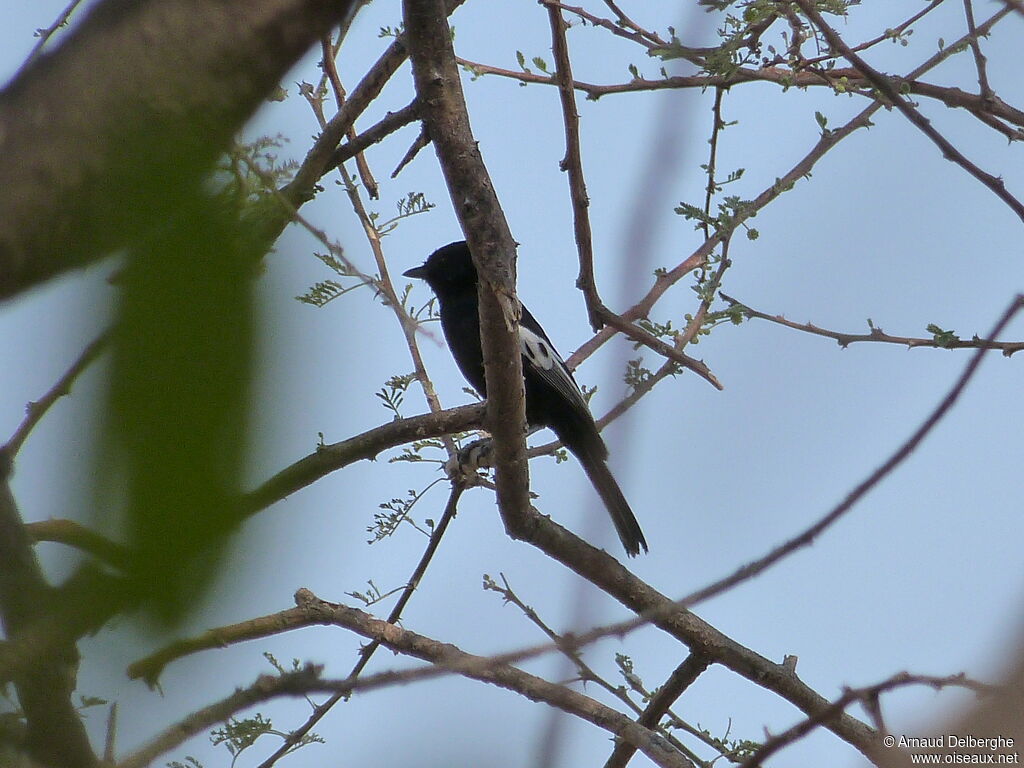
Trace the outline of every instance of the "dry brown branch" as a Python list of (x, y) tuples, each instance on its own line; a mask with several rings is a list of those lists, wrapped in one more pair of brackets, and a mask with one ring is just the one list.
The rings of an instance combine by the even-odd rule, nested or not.
[[(818, 70), (797, 70), (773, 65), (757, 69), (741, 68), (729, 75), (672, 76), (658, 79), (635, 78), (626, 83), (598, 84), (574, 80), (573, 87), (595, 100), (609, 95), (664, 90), (724, 88), (752, 82), (769, 82), (785, 87), (809, 88), (826, 86), (870, 97), (871, 82), (854, 68), (832, 68), (825, 74)], [(993, 93), (987, 100), (958, 88), (882, 74), (898, 90), (936, 100), (947, 106), (966, 110), (987, 124), (998, 123), (998, 130), (1014, 139), (1024, 138), (1024, 112), (1008, 104)], [(476, 75), (490, 74), (530, 84), (557, 86), (553, 76), (506, 69), (460, 58), (460, 63)], [(1018, 128), (1007, 127), (1001, 121), (1007, 121)]]
[[(745, 205), (730, 222), (730, 226), (709, 237), (687, 258), (658, 277), (649, 291), (640, 301), (621, 315), (624, 320), (633, 321), (648, 316), (651, 310), (664, 294), (691, 271), (701, 266), (719, 243), (729, 236), (748, 219), (812, 172), (818, 161), (837, 144), (857, 130), (869, 126), (871, 117), (882, 107), (881, 102), (875, 101), (841, 127), (823, 133), (813, 148), (787, 172)], [(915, 80), (948, 58), (953, 52), (969, 41), (971, 35), (965, 35), (942, 50), (937, 52), (906, 76), (906, 80)], [(605, 327), (575, 351), (566, 362), (574, 368), (615, 335), (612, 329)], [(994, 14), (977, 28), (978, 34), (985, 34), (1012, 10), (1005, 8)]]
[(395, 179), (400, 173), (419, 153), (423, 149), (430, 145), (430, 140), (425, 128), (421, 128), (420, 132), (416, 138), (410, 145), (408, 149), (391, 174), (390, 178)]
[[(277, 240), (283, 230), (293, 219), (294, 212), (315, 196), (318, 180), (344, 160), (336, 156), (340, 144), (354, 122), (379, 95), (389, 80), (407, 59), (405, 40), (403, 35), (391, 43), (347, 97), (343, 106), (328, 122), (304, 158), (291, 181), (278, 190), (280, 194), (250, 217), (253, 227), (267, 243), (271, 243)], [(451, 0), (445, 6), (445, 13), (452, 14), (465, 0)]]
[[(512, 588), (504, 574), (500, 574), (502, 584), (500, 585), (488, 576), (484, 576), (484, 588), (498, 593), (506, 604), (515, 605), (529, 621), (539, 628), (551, 642), (568, 660), (576, 668), (579, 682), (596, 684), (615, 697), (637, 715), (642, 715), (644, 710), (633, 700), (623, 686), (613, 684), (597, 673), (583, 658), (580, 647), (572, 642), (564, 642), (563, 637), (549, 626), (532, 607), (523, 602)], [(670, 734), (662, 733), (671, 745), (684, 754), (693, 759), (686, 747)], [(640, 719), (640, 724), (652, 729), (657, 726), (657, 719), (653, 722), (644, 722)]]
[(235, 690), (231, 695), (206, 707), (191, 713), (155, 737), (144, 746), (117, 763), (116, 768), (145, 768), (162, 755), (178, 746), (190, 738), (228, 719), (240, 711), (265, 701), (284, 696), (298, 696), (322, 690), (319, 677), (321, 669), (311, 664), (299, 671), (278, 676), (262, 675), (249, 687)]
[[(413, 366), (413, 370), (422, 389), (431, 413), (439, 413), (443, 408), (424, 365), (418, 344), (417, 333), (419, 325), (407, 312), (394, 287), (383, 251), (380, 234), (363, 203), (358, 190), (343, 164), (339, 164), (338, 169), (354, 212), (361, 225), (373, 255), (379, 277), (375, 282), (375, 287), (383, 296), (383, 303), (392, 310), (402, 331)], [(333, 90), (338, 110), (342, 109), (345, 97), (343, 88), (333, 58), (325, 46), (323, 66)], [(456, 451), (455, 443), (449, 435), (443, 435), (442, 439), (449, 457), (454, 458)], [(323, 129), (326, 123), (318, 102), (310, 100)], [(376, 193), (367, 189), (371, 197), (377, 197)], [(365, 174), (369, 173), (368, 168), (363, 174), (365, 186)]]
[(979, 93), (982, 100), (986, 101), (992, 98), (993, 92), (989, 84), (986, 70), (987, 60), (981, 49), (979, 38), (976, 28), (972, 0), (963, 0), (964, 8), (968, 31), (971, 36), (970, 45), (975, 61), (979, 86)]
[(572, 203), (575, 238), (579, 257), (579, 273), (576, 285), (583, 293), (592, 330), (596, 332), (603, 327), (604, 321), (599, 308), (604, 307), (595, 283), (593, 248), (593, 240), (588, 211), (590, 203), (583, 170), (580, 143), (579, 115), (576, 106), (571, 61), (565, 32), (567, 25), (559, 8), (549, 4), (547, 6), (556, 71), (553, 78), (557, 81), (564, 127), (566, 150), (559, 168), (568, 175), (570, 196)]
[(97, 559), (116, 568), (124, 569), (128, 566), (129, 554), (125, 547), (70, 519), (51, 519), (24, 524), (26, 531), (34, 543), (46, 541), (59, 543), (76, 548), (88, 553)]
[[(662, 717), (669, 712), (672, 705), (697, 679), (709, 666), (709, 659), (692, 652), (673, 672), (665, 683), (650, 700), (638, 720), (639, 724), (651, 729), (656, 728)], [(635, 747), (620, 741), (615, 747), (605, 764), (605, 768), (624, 768), (636, 752)]]
[(360, 460), (372, 459), (384, 450), (416, 440), (423, 440), (480, 427), (484, 413), (484, 405), (478, 403), (429, 414), (393, 421), (338, 443), (319, 446), (316, 451), (282, 470), (240, 500), (238, 515), (247, 517), (307, 486), (330, 473)]
[[(946, 0), (930, 0), (929, 4), (899, 24), (886, 26), (885, 31), (873, 38), (851, 47), (851, 51), (858, 52), (866, 50), (886, 41), (897, 39), (910, 29), (912, 25), (941, 5)], [(833, 52), (813, 58), (803, 60), (805, 64), (812, 65), (834, 60), (837, 55)], [(803, 24), (796, 13), (792, 13), (793, 23)]]
[[(905, 99), (900, 95), (889, 79), (868, 65), (858, 54), (854, 53), (837, 32), (823, 19), (810, 0), (793, 0), (823, 34), (833, 48), (838, 51), (895, 107), (906, 116), (908, 120), (938, 146), (945, 158), (954, 162), (992, 191), (1024, 222), (1024, 204), (1007, 190), (1002, 179), (983, 170), (966, 157)], [(977, 39), (977, 30), (969, 34), (969, 39)]]
[(598, 310), (607, 325), (619, 331), (632, 340), (651, 349), (660, 355), (681, 366), (692, 371), (716, 388), (721, 391), (724, 387), (704, 362), (690, 357), (637, 325), (628, 321), (622, 316), (612, 312), (602, 305)]
[(992, 687), (967, 678), (962, 674), (943, 677), (914, 675), (904, 672), (896, 675), (878, 684), (861, 688), (845, 688), (842, 695), (818, 715), (805, 719), (784, 732), (769, 739), (752, 755), (740, 764), (739, 768), (759, 768), (767, 758), (821, 726), (830, 718), (846, 710), (852, 704), (859, 701), (869, 709), (877, 708), (881, 694), (894, 689), (915, 685), (927, 685), (938, 690), (948, 687), (959, 687), (966, 688), (980, 694), (992, 692)]
[[(328, 35), (321, 39), (321, 48), (322, 54), (321, 65), (332, 87), (339, 111), (346, 97), (346, 93), (337, 70), (336, 59), (340, 46), (333, 45)], [(376, 181), (362, 152), (358, 152), (354, 155), (360, 179), (371, 199), (379, 199), (379, 189)], [(349, 143), (356, 139), (357, 135), (354, 121), (349, 125), (346, 135)]]
[[(394, 624), (398, 622), (407, 604), (418, 587), (440, 544), (450, 523), (454, 519), (463, 489), (462, 484), (454, 484), (444, 511), (432, 533), (430, 540), (420, 560), (409, 579), (399, 598), (386, 619), (388, 624)], [(290, 731), (277, 750), (261, 763), (257, 768), (270, 768), (283, 757), (338, 703), (345, 697), (345, 693), (339, 691), (323, 703), (316, 706), (313, 712), (302, 725)], [(380, 641), (374, 640), (361, 648), (358, 661), (347, 678), (351, 680), (358, 678), (380, 645)]]
[[(870, 81), (856, 68), (831, 67), (825, 71), (817, 65), (836, 60), (834, 52), (808, 59), (791, 50), (787, 57), (779, 54), (758, 68), (739, 67), (727, 75), (670, 76), (652, 80), (637, 76), (627, 83), (601, 85), (572, 80), (573, 88), (584, 92), (593, 100), (609, 94), (666, 89), (724, 87), (756, 81), (773, 82), (787, 88), (825, 86), (873, 98)], [(1024, 139), (1024, 114), (999, 99), (987, 85), (987, 76), (979, 94), (969, 94), (957, 88), (940, 86), (880, 74), (897, 90), (936, 99), (949, 106), (966, 109), (983, 122), (1012, 139)], [(543, 0), (542, 4), (550, 9), (562, 9), (578, 16), (586, 22), (637, 43), (647, 49), (663, 47), (668, 44), (638, 26), (613, 7), (619, 22), (597, 16), (579, 7)], [(476, 75), (493, 74), (522, 82), (551, 85), (561, 88), (565, 85), (559, 75), (542, 75), (522, 70), (510, 70), (486, 64), (459, 59), (460, 63)], [(883, 34), (849, 48), (851, 52), (858, 53), (903, 35), (914, 24), (941, 4), (944, 0), (933, 0), (928, 5), (899, 24), (889, 26)], [(945, 47), (943, 57), (952, 55), (965, 44), (980, 52), (977, 41), (1012, 9), (1007, 7), (976, 27), (969, 4), (969, 31), (958, 43)], [(702, 67), (704, 55), (713, 49), (680, 48), (677, 52)], [(786, 11), (791, 23), (802, 27), (803, 23), (794, 13)], [(763, 33), (772, 20), (762, 25), (755, 34)], [(799, 39), (794, 32), (794, 45), (798, 47)], [(795, 60), (799, 66), (789, 66)]]
[[(83, 725), (70, 698), (75, 688), (78, 653), (74, 638), (64, 637), (38, 652), (33, 658), (23, 658), (24, 664), (14, 670), (11, 676), (26, 723), (25, 753), (32, 762), (44, 766), (66, 766), (70, 768), (92, 768), (98, 763)], [(29, 643), (45, 619), (52, 619), (53, 597), (22, 521), (8, 483), (8, 466), (0, 469), (0, 564), (0, 624), (7, 639), (5, 647)]]
[(515, 244), (471, 129), (449, 29), (442, 0), (403, 0), (403, 11), (418, 101), (426, 130), (432, 140), (456, 213), (468, 241), (479, 277), (480, 330), (488, 396), (485, 425), (494, 439), (498, 507), (508, 533), (515, 538), (529, 536), (529, 478), (525, 442), (525, 405), (522, 366), (517, 330), (519, 307), (515, 292)]
[[(693, 768), (692, 763), (684, 758), (658, 734), (635, 723), (627, 717), (575, 691), (521, 671), (507, 662), (469, 654), (448, 643), (443, 643), (375, 618), (354, 608), (322, 601), (306, 589), (296, 592), (296, 608), (267, 617), (290, 627), (324, 625), (334, 625), (350, 630), (399, 653), (427, 661), (442, 673), (453, 673), (510, 690), (535, 701), (542, 701), (603, 728), (641, 749), (656, 765), (677, 768)], [(257, 684), (187, 717), (162, 733), (148, 745), (119, 764), (118, 768), (141, 768), (197, 732), (227, 718), (240, 709), (274, 696), (329, 692), (343, 695), (370, 688), (365, 681), (350, 678), (338, 681), (319, 680), (315, 667), (302, 672), (273, 678), (260, 678)], [(413, 669), (411, 674), (399, 672), (391, 675), (392, 682), (419, 677)], [(381, 675), (374, 675), (375, 684), (381, 681)]]
[(80, 374), (103, 352), (110, 340), (110, 332), (104, 332), (87, 346), (71, 366), (46, 393), (37, 400), (27, 404), (25, 418), (5, 445), (0, 448), (0, 454), (5, 454), (9, 461), (13, 461), (26, 438), (55, 402), (70, 393), (71, 387)]
[(414, 101), (404, 107), (394, 112), (390, 112), (379, 122), (339, 147), (332, 153), (326, 165), (325, 172), (333, 169), (350, 158), (355, 156), (374, 144), (379, 142), (399, 129), (413, 122), (419, 118), (418, 105)]

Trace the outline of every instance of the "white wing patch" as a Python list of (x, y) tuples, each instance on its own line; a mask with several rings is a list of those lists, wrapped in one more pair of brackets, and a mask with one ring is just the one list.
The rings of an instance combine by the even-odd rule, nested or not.
[(521, 324), (519, 328), (520, 348), (527, 364), (547, 383), (560, 393), (571, 404), (589, 414), (589, 409), (581, 391), (557, 352), (546, 339)]

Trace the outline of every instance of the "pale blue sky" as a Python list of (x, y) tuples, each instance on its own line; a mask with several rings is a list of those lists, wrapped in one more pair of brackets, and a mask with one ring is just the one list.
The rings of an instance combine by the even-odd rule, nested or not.
[[(960, 403), (908, 462), (815, 544), (761, 577), (697, 609), (714, 626), (774, 661), (795, 653), (802, 678), (827, 698), (902, 671), (992, 677), (1007, 643), (1022, 631), (1021, 357), (988, 359)], [(609, 431), (614, 468), (651, 544), (651, 554), (630, 563), (639, 575), (670, 596), (682, 596), (751, 560), (816, 520), (889, 455), (939, 401), (967, 362), (967, 353), (859, 344), (845, 350), (828, 341), (755, 321), (718, 330), (694, 349), (726, 386), (720, 393), (690, 374), (664, 384)], [(862, 332), (868, 319), (892, 334), (923, 336), (930, 322), (966, 336), (985, 333), (1024, 282), (1021, 222), (987, 190), (948, 161), (898, 113), (879, 112), (874, 127), (843, 142), (803, 181), (755, 219), (759, 240), (735, 239), (724, 290), (755, 308), (838, 330)], [(310, 237), (294, 230), (282, 238), (259, 285), (265, 309), (256, 481), (313, 450), (320, 431), (330, 443), (389, 420), (372, 395), (389, 376), (411, 369), (393, 318), (364, 291), (317, 311), (291, 299), (324, 274)], [(287, 608), (298, 586), (338, 601), (370, 579), (384, 591), (403, 584), (425, 542), (411, 529), (371, 548), (362, 544), (377, 504), (436, 479), (434, 465), (390, 465), (382, 458), (335, 474), (257, 516), (238, 539), (228, 581), (193, 621), (193, 631)], [(700, 200), (712, 93), (686, 92), (609, 97), (580, 105), (600, 286), (613, 308), (627, 307), (621, 264), (638, 271), (641, 289), (651, 268), (675, 264), (700, 243), (690, 224), (670, 212), (680, 199)], [(565, 356), (589, 337), (577, 274), (556, 92), (488, 77), (465, 85), (477, 138), (520, 248), (519, 292)], [(329, 740), (283, 762), (289, 766), (442, 764), (528, 766), (548, 710), (507, 693), (459, 679), (358, 695), (316, 728)], [(559, 630), (583, 601), (596, 622), (624, 618), (625, 610), (524, 545), (506, 539), (489, 493), (478, 489), (468, 495), (404, 621), (406, 627), (483, 654), (541, 641), (524, 617), (479, 587), (482, 575), (504, 573), (523, 599)], [(323, 662), (330, 676), (344, 676), (359, 643), (340, 631), (311, 630), (185, 660), (166, 670), (162, 698), (123, 677), (124, 665), (142, 653), (114, 628), (85, 643), (81, 692), (121, 701), (123, 748), (138, 744), (174, 718), (267, 672), (261, 651)], [(0, 435), (14, 431), (26, 402), (43, 393), (101, 327), (110, 264), (100, 264), (0, 307)], [(729, 193), (751, 198), (813, 146), (819, 110), (837, 127), (865, 105), (864, 99), (754, 85), (736, 88), (725, 99), (724, 116), (740, 123), (722, 133), (719, 169), (747, 169)], [(74, 516), (87, 482), (87, 425), (101, 377), (97, 368), (47, 418), (20, 455), (14, 489), (27, 519)], [(438, 209), (405, 223), (384, 242), (395, 274), (421, 261), (433, 248), (460, 237), (432, 150), (425, 150), (395, 183), (386, 178), (416, 134), (410, 129), (367, 155), (383, 185), (382, 215), (410, 190), (423, 191)], [(796, 709), (724, 669), (703, 676), (675, 710), (713, 733), (756, 739), (796, 723)], [(460, 56), (515, 69), (515, 49), (551, 60), (546, 15), (535, 4), (470, 1), (454, 17)], [(618, 544), (579, 467), (541, 459), (530, 467), (540, 509), (618, 556)], [(1020, 148), (951, 110), (925, 101), (921, 110), (970, 157), (1024, 196)], [(613, 680), (615, 651), (632, 655), (638, 675), (655, 688), (683, 657), (681, 646), (654, 629), (595, 645), (587, 658)], [(590, 28), (571, 32), (577, 78), (599, 82), (624, 81), (629, 61), (653, 76), (658, 68), (623, 43), (599, 48), (606, 36)], [(250, 131), (290, 136), (285, 152), (300, 156), (316, 126), (294, 83), (319, 75), (310, 56), (284, 82), (293, 98), (266, 108)], [(962, 4), (948, 3), (917, 29), (908, 48), (886, 43), (867, 57), (879, 69), (907, 70), (962, 28)], [(0, 35), (0, 70), (7, 79), (64, 2), (40, 2), (9, 8)], [(350, 86), (385, 46), (375, 31), (400, 19), (398, 3), (377, 2), (357, 19), (340, 71)], [(351, 259), (370, 269), (369, 249), (340, 189), (328, 182), (327, 192), (303, 212), (344, 244)], [(679, 163), (660, 199), (649, 199), (652, 179), (639, 177), (664, 102), (684, 138)], [(1013, 65), (1024, 25), (1010, 18), (985, 43), (994, 88), (1010, 104), (1024, 104), (1024, 88)], [(962, 698), (929, 690), (894, 693), (885, 701), (891, 729), (908, 733)], [(776, 757), (770, 765), (858, 765), (857, 753), (825, 732)], [(617, 370), (631, 349), (623, 343), (587, 361), (580, 381), (601, 386), (594, 409), (601, 412), (625, 391)], [(864, 3), (843, 30), (855, 40), (879, 32), (921, 7), (917, 0)], [(462, 381), (443, 346), (423, 341), (425, 360), (446, 406), (466, 402)], [(565, 767), (601, 764), (609, 752), (608, 738), (587, 724), (572, 722)], [(651, 264), (640, 264), (622, 241), (638, 208), (654, 208)], [(412, 91), (406, 67), (360, 126), (408, 102)], [(653, 319), (679, 321), (697, 302), (682, 284), (656, 309)], [(977, 89), (968, 55), (937, 69), (931, 79)], [(209, 767), (228, 764), (226, 752), (197, 739), (166, 759), (194, 754)], [(290, 702), (264, 708), (283, 731), (300, 724), (306, 706)], [(647, 20), (670, 19), (676, 4), (625, 4)], [(420, 503), (421, 517), (438, 517), (446, 496), (439, 487)], [(526, 666), (556, 676), (558, 664), (549, 657)], [(374, 670), (408, 663), (379, 652)], [(420, 413), (423, 400), (411, 391), (404, 411)], [(1005, 337), (1024, 337), (1020, 317)], [(1000, 4), (979, 2), (980, 19)], [(99, 734), (103, 718), (95, 710), (89, 721)], [(55, 568), (61, 549), (43, 549)], [(238, 762), (255, 766), (267, 750)]]

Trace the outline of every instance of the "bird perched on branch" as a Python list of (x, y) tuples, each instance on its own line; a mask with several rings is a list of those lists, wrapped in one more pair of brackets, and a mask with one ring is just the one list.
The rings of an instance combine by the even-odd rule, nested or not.
[[(569, 451), (577, 457), (608, 510), (627, 555), (634, 556), (648, 547), (636, 518), (607, 465), (608, 450), (598, 430), (582, 392), (541, 326), (524, 305), (519, 328), (519, 338), (525, 384), (526, 416), (529, 426), (549, 426)], [(405, 271), (404, 276), (425, 280), (437, 296), (442, 329), (456, 363), (467, 380), (482, 396), (487, 397), (480, 333), (476, 269), (466, 242), (458, 241), (438, 249), (421, 266)]]

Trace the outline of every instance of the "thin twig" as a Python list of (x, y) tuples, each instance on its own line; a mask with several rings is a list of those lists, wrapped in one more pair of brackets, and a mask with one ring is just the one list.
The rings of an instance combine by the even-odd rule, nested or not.
[[(383, 295), (385, 304), (391, 308), (400, 324), (414, 368), (414, 373), (423, 391), (431, 412), (437, 413), (444, 409), (424, 365), (416, 336), (418, 324), (406, 311), (394, 287), (382, 248), (380, 235), (361, 199), (357, 188), (343, 164), (339, 164), (337, 168), (354, 211), (363, 229), (374, 257), (379, 276), (375, 281), (375, 286)], [(332, 59), (325, 58), (324, 62), (339, 111), (344, 103), (344, 91)], [(446, 435), (441, 438), (449, 457), (454, 459), (457, 449), (451, 437)], [(308, 99), (323, 129), (326, 125), (326, 121), (317, 101)]]
[(419, 153), (423, 149), (427, 147), (430, 143), (430, 139), (426, 129), (421, 127), (420, 133), (417, 136), (392, 172), (390, 178), (395, 179), (400, 173)]
[(695, 373), (720, 391), (725, 388), (704, 362), (690, 357), (637, 325), (628, 321), (624, 317), (613, 312), (602, 306), (599, 311), (605, 323), (639, 344), (646, 346), (666, 358)]
[[(654, 33), (643, 29), (629, 20), (621, 24), (617, 24), (609, 19), (598, 16), (589, 12), (582, 7), (566, 5), (555, 0), (540, 0), (541, 4), (549, 8), (564, 10), (577, 16), (594, 26), (606, 29), (614, 35), (634, 42), (649, 50), (667, 44)], [(620, 19), (628, 19), (623, 14)]]
[(113, 766), (115, 762), (116, 748), (117, 720), (117, 711), (118, 703), (115, 701), (110, 704), (108, 712), (108, 717), (104, 742), (103, 761), (107, 766)]
[[(854, 67), (840, 67), (824, 70), (818, 68), (798, 70), (772, 65), (756, 69), (740, 68), (727, 75), (677, 75), (656, 79), (636, 77), (625, 83), (599, 84), (574, 79), (573, 88), (586, 94), (589, 99), (596, 100), (609, 95), (666, 90), (725, 88), (756, 82), (774, 83), (785, 88), (794, 87), (805, 88), (825, 86), (834, 89), (842, 82), (844, 91), (871, 98), (870, 82)], [(1024, 112), (1009, 105), (993, 93), (986, 99), (956, 87), (941, 86), (907, 77), (880, 75), (891, 81), (894, 87), (911, 94), (937, 100), (946, 106), (964, 109), (979, 119), (1015, 140), (1021, 139), (1020, 132), (999, 123), (1002, 119), (1017, 126), (1024, 126)], [(554, 76), (508, 69), (460, 58), (459, 63), (477, 76), (490, 74), (528, 84), (558, 86)], [(943, 58), (950, 56), (960, 47), (952, 43), (942, 50)], [(1005, 10), (995, 14), (1001, 18), (1011, 11)]]
[[(511, 690), (536, 701), (542, 701), (594, 724), (638, 746), (656, 765), (677, 768), (692, 768), (692, 764), (671, 747), (662, 736), (635, 723), (624, 715), (584, 695), (522, 671), (503, 661), (469, 654), (449, 643), (443, 643), (378, 619), (356, 609), (323, 601), (304, 588), (296, 593), (297, 608), (285, 612), (295, 625), (334, 625), (353, 631), (394, 651), (430, 662), (430, 666), (399, 673), (391, 683), (419, 678), (422, 670), (460, 675)], [(142, 768), (195, 733), (226, 719), (242, 708), (280, 695), (303, 695), (316, 692), (332, 692), (345, 696), (357, 690), (368, 689), (366, 679), (320, 680), (318, 668), (308, 667), (302, 671), (274, 677), (263, 676), (250, 688), (240, 690), (223, 700), (189, 715), (157, 736), (147, 745), (119, 764), (119, 768)], [(380, 675), (374, 675), (375, 683), (380, 681)]]
[(68, 23), (70, 17), (83, 0), (72, 0), (63, 10), (48, 28), (37, 30), (37, 34), (39, 38), (26, 60), (25, 66), (33, 61), (41, 54), (44, 47), (54, 34)]
[(350, 158), (362, 152), (369, 147), (379, 142), (399, 129), (417, 120), (419, 116), (418, 104), (413, 100), (410, 104), (394, 112), (388, 112), (386, 116), (373, 126), (334, 150), (327, 162), (325, 168), (325, 172), (333, 169)]
[(712, 109), (713, 123), (709, 144), (709, 157), (706, 169), (707, 181), (705, 195), (704, 213), (706, 218), (702, 223), (702, 228), (706, 240), (711, 237), (708, 219), (711, 215), (711, 203), (718, 188), (715, 177), (717, 165), (717, 153), (719, 136), (723, 126), (721, 114), (721, 107), (725, 89), (718, 86), (715, 90), (715, 96)]
[[(672, 673), (666, 682), (650, 700), (639, 718), (638, 723), (652, 729), (656, 727), (662, 716), (669, 712), (672, 705), (697, 679), (709, 666), (710, 660), (697, 653), (690, 653), (686, 658)], [(635, 746), (623, 742), (617, 743), (603, 768), (624, 768), (636, 752)], [(707, 743), (714, 744), (713, 740), (698, 731), (698, 735)]]
[(986, 69), (986, 58), (982, 52), (976, 27), (973, 9), (973, 0), (963, 0), (968, 32), (971, 36), (970, 44), (975, 61), (979, 86), (979, 93), (983, 101), (992, 99), (993, 93), (988, 81)]
[(656, 33), (640, 26), (624, 13), (613, 0), (604, 0), (609, 9), (615, 14), (620, 23), (632, 29), (657, 45), (662, 46), (667, 43)]
[(122, 571), (128, 567), (130, 557), (129, 550), (123, 545), (115, 542), (73, 520), (67, 519), (50, 519), (26, 523), (24, 527), (33, 542), (55, 542), (76, 548), (88, 553), (97, 559)]
[[(793, 0), (820, 30), (833, 48), (839, 52), (870, 81), (872, 85), (916, 127), (940, 148), (945, 158), (954, 162), (992, 191), (1024, 222), (1024, 204), (1008, 191), (1002, 179), (983, 170), (967, 158), (903, 97), (895, 89), (890, 80), (870, 66), (847, 46), (842, 38), (822, 17), (815, 8), (811, 0)], [(972, 34), (969, 39), (976, 38)]]
[[(340, 113), (346, 97), (346, 93), (341, 81), (336, 65), (336, 58), (339, 48), (333, 46), (329, 36), (325, 36), (321, 41), (322, 65), (334, 92), (337, 110)], [(355, 154), (357, 170), (370, 198), (375, 200), (379, 198), (379, 188), (362, 151)], [(346, 135), (350, 143), (357, 138), (354, 119), (349, 125)]]
[[(463, 485), (455, 483), (443, 513), (436, 526), (420, 560), (409, 579), (401, 595), (386, 620), (388, 624), (396, 624), (409, 601), (419, 585), (426, 570), (433, 558), (449, 524), (456, 514), (458, 501), (464, 489)], [(316, 708), (305, 722), (286, 736), (281, 746), (270, 756), (260, 764), (257, 768), (271, 768), (279, 759), (287, 754), (327, 713), (333, 707), (347, 695), (343, 692), (338, 692)], [(359, 659), (347, 678), (353, 680), (359, 676), (381, 643), (377, 638), (361, 648)]]
[(772, 315), (752, 308), (732, 297), (722, 293), (721, 297), (731, 305), (741, 308), (744, 315), (749, 318), (761, 319), (792, 329), (835, 340), (843, 349), (854, 343), (869, 342), (889, 343), (912, 348), (922, 347), (944, 349), (984, 349), (1001, 351), (1007, 358), (1024, 349), (1024, 342), (1006, 342), (980, 338), (976, 335), (969, 339), (935, 337), (931, 338), (893, 336), (872, 325), (868, 334), (855, 334), (829, 330), (810, 323), (798, 323), (787, 319), (780, 315)]
[[(580, 649), (570, 644), (562, 643), (562, 637), (549, 626), (532, 607), (523, 602), (514, 591), (503, 573), (500, 575), (503, 586), (499, 585), (489, 577), (484, 577), (484, 589), (497, 592), (505, 602), (513, 604), (553, 643), (560, 649), (565, 657), (576, 667), (580, 682), (596, 684), (623, 703), (638, 716), (643, 714), (644, 710), (631, 698), (623, 686), (613, 684), (601, 676), (584, 660)], [(663, 733), (664, 737), (676, 748), (696, 762), (698, 758), (687, 750), (685, 746), (669, 733)], [(657, 726), (657, 719), (652, 723), (641, 720), (637, 722), (652, 729)]]
[(278, 676), (262, 675), (249, 687), (237, 689), (227, 697), (189, 714), (119, 762), (115, 768), (145, 768), (150, 765), (161, 755), (175, 748), (193, 736), (230, 719), (235, 713), (262, 702), (286, 695), (304, 695), (317, 691), (314, 685), (319, 679), (320, 669), (308, 663), (304, 669)]
[[(408, 55), (405, 39), (403, 35), (392, 42), (348, 96), (343, 108), (327, 124), (302, 161), (292, 180), (282, 187), (275, 199), (289, 202), (274, 216), (260, 216), (253, 222), (262, 228), (263, 236), (274, 242), (293, 217), (292, 212), (315, 195), (319, 179), (335, 166), (329, 165), (342, 139), (348, 135), (348, 128), (379, 95), (384, 86), (406, 60)], [(465, 0), (449, 0), (444, 10), (448, 14), (454, 12)], [(327, 83), (323, 78), (320, 90)]]
[(85, 347), (77, 359), (49, 390), (39, 400), (26, 404), (27, 415), (4, 446), (0, 447), (0, 454), (6, 454), (12, 461), (26, 438), (55, 402), (70, 393), (72, 385), (81, 373), (103, 352), (112, 337), (109, 331), (105, 331)]
[(914, 675), (903, 672), (875, 685), (861, 688), (845, 688), (843, 694), (828, 707), (815, 715), (806, 719), (768, 740), (742, 763), (738, 768), (759, 768), (767, 758), (803, 737), (856, 702), (860, 702), (870, 709), (872, 704), (877, 705), (880, 694), (893, 689), (913, 685), (925, 685), (938, 689), (951, 686), (966, 688), (980, 694), (992, 692), (992, 687), (967, 678), (962, 674), (945, 677)]
[[(655, 305), (668, 290), (693, 270), (701, 266), (721, 240), (729, 236), (748, 219), (812, 172), (818, 161), (841, 141), (857, 130), (869, 126), (871, 117), (882, 107), (881, 101), (875, 101), (838, 129), (823, 132), (815, 146), (787, 172), (737, 212), (727, 227), (720, 230), (702, 244), (688, 257), (671, 269), (661, 273), (645, 296), (621, 316), (629, 321), (648, 316)], [(970, 35), (965, 35), (930, 57), (906, 76), (905, 80), (915, 80), (950, 57), (954, 51), (969, 41)], [(567, 364), (574, 368), (614, 336), (614, 329), (604, 328), (581, 346), (568, 358)], [(985, 34), (1012, 11), (1009, 7), (996, 12), (978, 27), (978, 34)]]
[[(892, 40), (898, 38), (915, 23), (942, 4), (945, 0), (931, 0), (930, 4), (920, 10), (900, 24), (893, 26), (887, 26), (884, 33), (850, 48), (853, 52), (860, 52), (866, 50), (888, 40)], [(831, 53), (814, 58), (802, 60), (805, 65), (812, 65), (835, 60), (836, 54)]]

